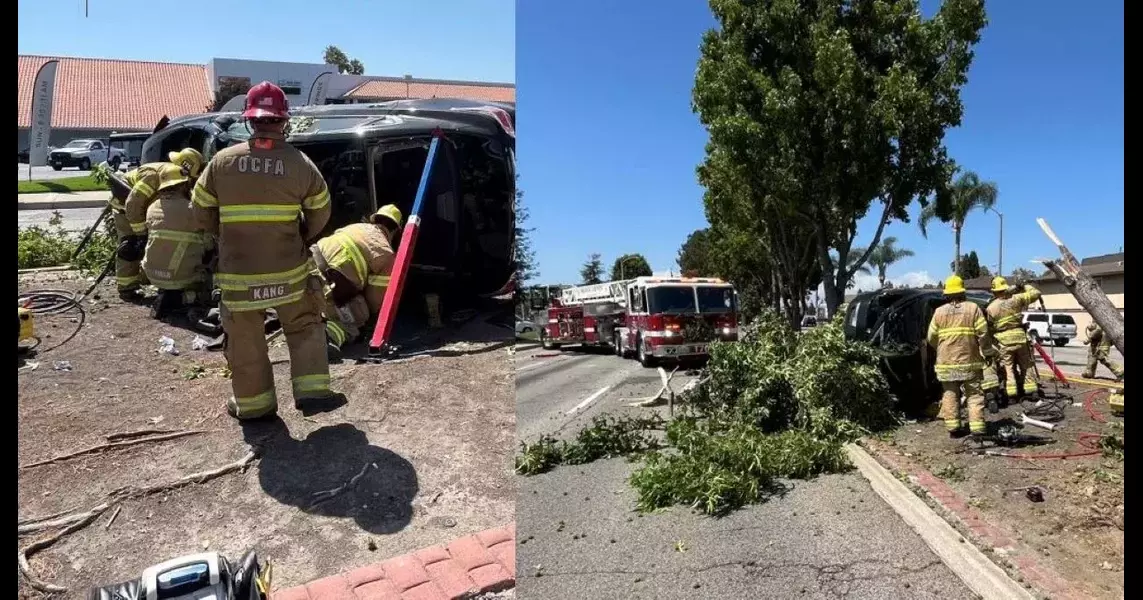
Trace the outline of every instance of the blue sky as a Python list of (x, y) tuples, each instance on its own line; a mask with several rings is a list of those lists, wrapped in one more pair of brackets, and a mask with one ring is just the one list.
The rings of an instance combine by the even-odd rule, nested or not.
[[(89, 0), (89, 17), (84, 17), (84, 0), (18, 0), (18, 53), (146, 60), (203, 64), (213, 57), (302, 62), (320, 62), (324, 48), (331, 43), (365, 64), (366, 74), (506, 82), (514, 82), (515, 1), (509, 0), (333, 0), (197, 1)], [(162, 24), (170, 19), (185, 20), (186, 31), (174, 35), (163, 33)]]
[[(704, 1), (687, 0), (583, 0), (579, 2), (522, 2), (517, 15), (518, 148), (520, 181), (530, 211), (541, 281), (575, 283), (588, 253), (600, 252), (607, 264), (624, 252), (643, 252), (657, 272), (676, 268), (677, 248), (692, 230), (706, 225), (694, 167), (701, 162), (706, 135), (689, 107), (701, 33), (715, 24)], [(949, 132), (945, 139), (953, 159), (999, 185), (999, 210), (1004, 213), (1004, 270), (1056, 254), (1034, 220), (1042, 216), (1079, 257), (1118, 251), (1123, 244), (1123, 1), (1088, 2), (1082, 10), (1064, 0), (991, 0), (988, 5), (991, 24), (984, 32), (962, 98), (966, 107), (962, 126)], [(918, 254), (891, 267), (890, 279), (913, 282), (946, 277), (953, 254), (952, 231), (938, 222), (923, 239), (916, 224), (916, 207), (912, 223), (892, 223), (885, 232)], [(968, 219), (962, 243), (965, 252), (976, 249), (983, 263), (996, 267), (999, 219), (992, 213), (973, 213)], [(858, 242), (872, 238), (876, 216), (863, 223)], [(930, 15), (939, 3), (925, 0), (923, 10)]]

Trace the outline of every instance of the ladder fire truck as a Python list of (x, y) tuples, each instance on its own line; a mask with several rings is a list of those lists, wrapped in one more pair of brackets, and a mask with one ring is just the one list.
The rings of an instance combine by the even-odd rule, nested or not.
[(541, 329), (541, 344), (546, 349), (557, 349), (569, 345), (609, 348), (621, 357), (635, 357), (645, 366), (653, 366), (661, 359), (701, 358), (707, 356), (711, 341), (737, 341), (737, 309), (736, 292), (731, 284), (717, 278), (677, 277), (640, 277), (632, 279), (571, 287), (541, 287), (533, 290), (533, 309), (547, 309), (547, 321)]

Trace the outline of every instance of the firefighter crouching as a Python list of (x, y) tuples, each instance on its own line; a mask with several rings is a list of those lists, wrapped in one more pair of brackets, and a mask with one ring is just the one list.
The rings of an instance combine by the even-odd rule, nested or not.
[(147, 187), (155, 191), (151, 194), (135, 193), (134, 189), (125, 203), (125, 212), (134, 240), (145, 239), (145, 250), (142, 262), (142, 270), (148, 282), (160, 290), (155, 302), (154, 317), (161, 318), (172, 310), (195, 304), (209, 297), (209, 290), (201, 288), (207, 284), (203, 262), (209, 240), (197, 223), (190, 206), (190, 192), (204, 165), (204, 159), (198, 151), (189, 148), (169, 154), (170, 163), (162, 163), (156, 174), (146, 178)]
[(993, 351), (984, 313), (976, 304), (967, 300), (963, 280), (954, 274), (946, 280), (944, 290), (948, 302), (937, 308), (928, 327), (927, 342), (936, 349), (936, 375), (943, 389), (939, 416), (944, 422), (951, 436), (958, 437), (964, 434), (960, 413), (959, 400), (962, 395), (967, 405), (969, 429), (972, 434), (985, 434), (987, 429), (982, 379), (985, 352), (991, 355)]
[(126, 202), (134, 197), (146, 202), (153, 198), (159, 185), (159, 171), (169, 163), (157, 162), (144, 164), (125, 174), (124, 178), (131, 187), (128, 197), (121, 201), (113, 195), (108, 200), (110, 206), (117, 238), (117, 248), (115, 269), (117, 289), (120, 298), (127, 301), (136, 301), (140, 299), (139, 293), (141, 286), (148, 282), (140, 266), (145, 252), (145, 235), (136, 235), (126, 215)]
[(1013, 288), (1008, 285), (1004, 277), (998, 276), (992, 280), (991, 291), (995, 297), (986, 308), (987, 317), (1000, 350), (1000, 356), (1005, 372), (1005, 391), (1010, 401), (1016, 400), (1019, 395), (1029, 395), (1037, 393), (1039, 389), (1036, 379), (1032, 355), (1026, 332), (1021, 323), (1022, 313), (1041, 297), (1041, 292), (1025, 283), (1019, 293), (1013, 293)]
[(193, 191), (193, 210), (208, 234), (217, 235), (218, 265), (214, 283), (221, 291), (220, 313), (226, 337), (224, 352), (232, 372), (233, 395), (226, 404), (230, 416), (242, 420), (273, 416), (277, 411), (277, 397), (264, 329), (264, 312), (275, 309), (286, 338), (290, 357), (291, 379), (295, 408), (301, 409), (307, 401), (332, 398), (323, 317), (324, 303), (321, 280), (306, 249), (330, 219), (330, 195), (319, 169), (301, 152), (286, 142), (283, 132), (289, 117), (286, 95), (279, 87), (264, 81), (249, 90), (243, 115), (254, 131), (247, 142), (218, 151), (204, 171)]
[(344, 344), (356, 341), (367, 322), (379, 313), (394, 263), (392, 240), (402, 221), (402, 214), (396, 206), (389, 204), (370, 216), (368, 223), (351, 224), (320, 240), (311, 247), (311, 254), (326, 283), (325, 299), (327, 310), (326, 331), (331, 354), (338, 355)]
[(1111, 341), (1104, 333), (1101, 327), (1093, 320), (1087, 327), (1085, 331), (1086, 339), (1085, 343), (1089, 346), (1086, 367), (1081, 376), (1085, 378), (1094, 378), (1099, 362), (1107, 367), (1121, 382), (1124, 378), (1124, 371), (1122, 367), (1110, 359)]

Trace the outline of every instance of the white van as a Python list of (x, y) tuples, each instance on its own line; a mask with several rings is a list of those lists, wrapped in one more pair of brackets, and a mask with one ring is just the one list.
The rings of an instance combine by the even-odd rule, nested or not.
[(1070, 340), (1077, 336), (1077, 327), (1073, 317), (1069, 314), (1050, 312), (1024, 312), (1022, 316), (1022, 321), (1025, 325), (1030, 337), (1042, 342), (1049, 340), (1058, 347), (1066, 346)]

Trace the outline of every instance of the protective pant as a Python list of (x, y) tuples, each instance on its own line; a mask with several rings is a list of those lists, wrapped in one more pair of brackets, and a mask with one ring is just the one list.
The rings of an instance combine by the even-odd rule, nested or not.
[(960, 413), (960, 398), (963, 396), (967, 405), (969, 428), (972, 433), (986, 433), (984, 393), (981, 387), (981, 379), (976, 379), (965, 381), (941, 381), (943, 391), (938, 418), (942, 419), (950, 432), (958, 430), (962, 424)]
[(199, 293), (210, 291), (202, 289), (206, 279), (205, 268), (202, 263), (207, 240), (203, 233), (199, 231), (190, 207), (190, 202), (184, 195), (160, 193), (160, 197), (149, 206), (146, 215), (146, 222), (149, 233), (142, 268), (148, 280), (162, 291), (183, 291), (183, 303), (194, 303)]
[(1100, 363), (1107, 367), (1117, 378), (1122, 378), (1124, 374), (1123, 368), (1109, 359), (1110, 347), (1101, 345), (1098, 346), (1092, 345), (1089, 348), (1086, 367), (1082, 375), (1085, 378), (1093, 378)]
[[(231, 312), (223, 300), (220, 311), (223, 328), (227, 335), (224, 351), (231, 370), (233, 396), (228, 402), (228, 408), (232, 415), (240, 419), (258, 418), (277, 412), (277, 399), (272, 368), (269, 358), (264, 326), (265, 310)], [(322, 322), (322, 314), (324, 307), (320, 278), (312, 275), (300, 300), (274, 307), (283, 330), (289, 350), (292, 388), (295, 401), (328, 397), (331, 393), (325, 331)]]
[(1000, 387), (1000, 371), (1002, 368), (998, 362), (986, 362), (983, 372), (983, 377), (981, 383), (981, 388), (986, 395), (991, 392), (998, 391)]
[(1027, 344), (1023, 344), (1015, 346), (1001, 346), (1001, 358), (1005, 373), (1005, 391), (1010, 399), (1015, 399), (1019, 395), (1028, 395), (1035, 394), (1038, 390), (1031, 350)]
[[(117, 257), (115, 266), (117, 287), (120, 293), (126, 293), (136, 290), (142, 285), (147, 283), (147, 279), (141, 268), (141, 261), (129, 262)], [(124, 212), (112, 210), (113, 220), (117, 238), (117, 244), (127, 237), (134, 235), (131, 229), (130, 224)]]
[(340, 350), (344, 344), (355, 342), (360, 335), (362, 328), (368, 323), (370, 316), (368, 304), (363, 296), (358, 295), (344, 305), (339, 307), (335, 306), (328, 292), (325, 299), (327, 310), (326, 321), (325, 325), (328, 342)]

